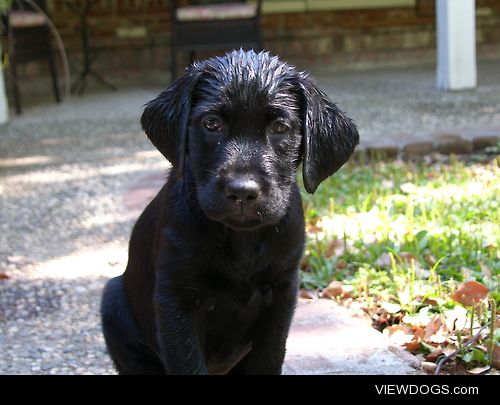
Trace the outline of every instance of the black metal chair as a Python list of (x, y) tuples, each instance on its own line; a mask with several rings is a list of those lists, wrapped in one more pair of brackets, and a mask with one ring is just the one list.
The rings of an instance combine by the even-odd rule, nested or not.
[(171, 55), (171, 62), (172, 80), (175, 80), (177, 71), (177, 55), (179, 51), (188, 51), (192, 62), (197, 51), (214, 50), (248, 49), (252, 48), (257, 51), (262, 49), (262, 41), (260, 25), (262, 0), (251, 2), (240, 0), (210, 1), (188, 1), (170, 0), (171, 8), (172, 32)]
[[(53, 91), (56, 102), (60, 102), (60, 96), (56, 68), (51, 46), (50, 36), (50, 32), (45, 15), (32, 8), (28, 3), (14, 1), (12, 8), (4, 19), (4, 25), (6, 29), (8, 41), (8, 50), (11, 81), (11, 89), (15, 110), (19, 115), (22, 109), (21, 104), (20, 85), (17, 64), (39, 60), (47, 60), (52, 80)], [(45, 0), (33, 1), (41, 10), (46, 11)]]

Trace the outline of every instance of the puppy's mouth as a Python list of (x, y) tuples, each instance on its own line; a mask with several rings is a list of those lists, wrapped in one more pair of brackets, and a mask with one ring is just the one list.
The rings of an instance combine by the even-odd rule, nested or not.
[(228, 216), (220, 220), (220, 222), (229, 227), (236, 230), (244, 230), (249, 231), (254, 230), (261, 227), (261, 226), (265, 225), (261, 219), (252, 216), (248, 216), (244, 214), (238, 214), (236, 215)]

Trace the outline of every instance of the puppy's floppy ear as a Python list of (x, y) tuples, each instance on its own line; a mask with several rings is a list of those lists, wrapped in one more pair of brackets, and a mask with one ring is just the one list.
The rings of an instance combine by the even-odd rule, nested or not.
[(147, 103), (146, 107), (141, 118), (141, 124), (143, 129), (150, 140), (154, 145), (172, 164), (176, 170), (178, 175), (182, 175), (184, 166), (186, 152), (187, 138), (187, 132), (190, 114), (192, 93), (201, 72), (196, 65), (189, 68), (188, 72), (172, 84), (155, 99)]
[(301, 77), (300, 84), (303, 95), (303, 178), (306, 191), (313, 194), (320, 183), (339, 169), (350, 157), (359, 141), (358, 131), (353, 121), (349, 118), (307, 77)]

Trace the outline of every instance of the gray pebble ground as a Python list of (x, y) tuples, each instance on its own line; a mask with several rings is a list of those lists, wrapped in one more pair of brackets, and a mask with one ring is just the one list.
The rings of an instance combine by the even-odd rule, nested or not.
[[(140, 179), (167, 168), (166, 162), (150, 144), (140, 129), (139, 119), (143, 104), (161, 91), (161, 86), (153, 88), (122, 88), (115, 93), (88, 93), (60, 106), (50, 103), (27, 108), (22, 116), (16, 117), (0, 128), (0, 271), (9, 277), (0, 281), (0, 374), (107, 374), (115, 373), (105, 351), (98, 313), (101, 290), (107, 279), (122, 272), (126, 263), (128, 236), (138, 212), (125, 209), (123, 198), (126, 191)], [(481, 63), (479, 70), (479, 88), (474, 91), (443, 93), (434, 89), (433, 67), (362, 72), (317, 73), (318, 82), (358, 124), (363, 142), (399, 142), (402, 133), (468, 127), (500, 127), (500, 61)]]

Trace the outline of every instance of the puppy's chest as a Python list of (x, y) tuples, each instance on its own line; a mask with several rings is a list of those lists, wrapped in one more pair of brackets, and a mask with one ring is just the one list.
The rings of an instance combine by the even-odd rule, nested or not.
[(251, 277), (246, 280), (241, 280), (221, 279), (220, 276), (207, 280), (205, 279), (201, 286), (199, 299), (197, 303), (197, 312), (204, 321), (206, 332), (210, 335), (214, 335), (222, 333), (229, 329), (234, 331), (243, 330), (247, 330), (259, 317), (264, 309), (271, 305), (273, 300), (273, 285), (272, 278), (260, 275), (258, 278)]

